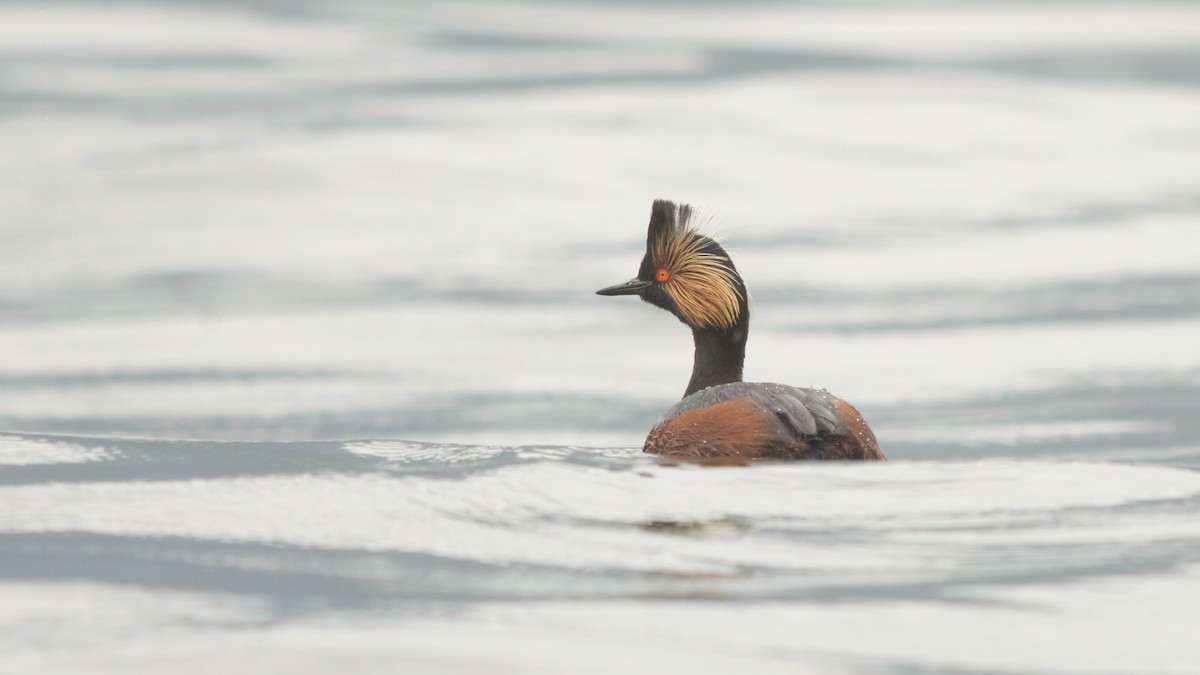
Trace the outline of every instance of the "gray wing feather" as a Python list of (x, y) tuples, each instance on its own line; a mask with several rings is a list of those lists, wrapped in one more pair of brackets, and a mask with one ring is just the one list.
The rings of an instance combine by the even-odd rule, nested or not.
[(660, 425), (689, 411), (725, 402), (737, 398), (746, 398), (762, 409), (770, 411), (797, 437), (822, 435), (827, 433), (844, 434), (848, 432), (836, 407), (839, 399), (826, 391), (772, 383), (752, 383), (741, 382), (714, 386), (695, 393), (679, 402), (665, 413), (660, 421)]
[(817, 431), (817, 421), (800, 393), (780, 389), (768, 395), (758, 397), (760, 405), (768, 406), (782, 422), (791, 428), (796, 435), (815, 435)]

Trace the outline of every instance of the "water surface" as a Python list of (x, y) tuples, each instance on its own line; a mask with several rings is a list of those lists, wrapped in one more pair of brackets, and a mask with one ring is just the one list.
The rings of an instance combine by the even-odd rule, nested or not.
[[(416, 2), (19, 3), (0, 3), (0, 598), (0, 642), (7, 666), (21, 672), (210, 672), (217, 670), (412, 672), (1197, 672), (1200, 660), (1192, 629), (1200, 620), (1200, 126), (1200, 6), (1187, 2), (769, 3)], [(718, 468), (666, 462), (637, 452), (648, 427), (681, 395), (690, 367), (690, 339), (677, 321), (640, 302), (591, 294), (635, 273), (652, 198), (693, 202), (725, 237), (755, 300), (746, 377), (829, 389), (862, 409), (892, 461), (876, 465), (770, 463)]]

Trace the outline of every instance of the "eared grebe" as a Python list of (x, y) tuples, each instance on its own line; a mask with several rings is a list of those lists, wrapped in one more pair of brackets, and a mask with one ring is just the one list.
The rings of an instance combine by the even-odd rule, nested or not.
[(698, 233), (692, 223), (692, 207), (658, 199), (653, 203), (645, 254), (637, 276), (630, 281), (596, 291), (601, 295), (633, 295), (670, 312), (692, 329), (695, 345), (693, 372), (682, 400), (667, 411), (645, 439), (644, 452), (671, 456), (846, 460), (885, 460), (869, 425), (853, 406), (823, 390), (768, 383), (744, 383), (742, 376), (749, 321), (748, 293), (728, 253), (714, 240)]

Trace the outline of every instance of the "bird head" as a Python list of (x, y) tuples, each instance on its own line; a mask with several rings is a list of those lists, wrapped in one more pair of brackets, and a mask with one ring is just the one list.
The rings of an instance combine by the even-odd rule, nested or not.
[(629, 281), (599, 290), (600, 295), (637, 295), (645, 301), (668, 311), (695, 330), (730, 330), (748, 316), (748, 296), (743, 282), (728, 254), (717, 241), (698, 232), (694, 220), (694, 211), (690, 206), (657, 199), (653, 205), (648, 231), (646, 249), (637, 277)]

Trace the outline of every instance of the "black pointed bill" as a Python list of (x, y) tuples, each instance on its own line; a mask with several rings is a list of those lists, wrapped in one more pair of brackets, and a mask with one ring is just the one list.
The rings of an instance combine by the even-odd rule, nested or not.
[(595, 291), (599, 295), (609, 296), (628, 295), (639, 295), (644, 291), (651, 286), (652, 282), (634, 278), (632, 280)]

